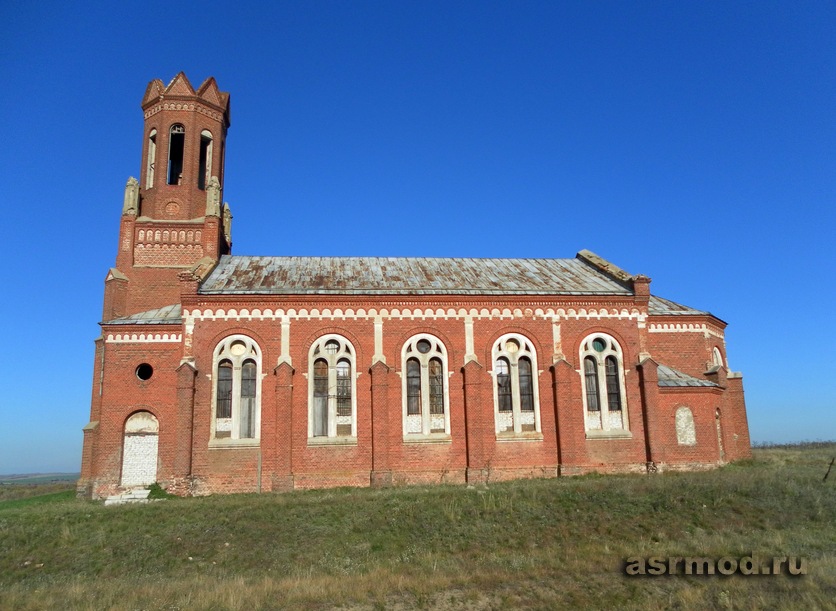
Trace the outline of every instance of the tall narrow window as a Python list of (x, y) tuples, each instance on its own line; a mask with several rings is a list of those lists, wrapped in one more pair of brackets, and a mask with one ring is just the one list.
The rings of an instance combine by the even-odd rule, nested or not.
[(169, 150), (167, 180), (167, 185), (177, 185), (181, 184), (183, 170), (185, 135), (185, 128), (179, 124), (175, 124), (170, 128), (169, 143)]
[(356, 438), (356, 415), (354, 350), (350, 343), (343, 337), (335, 335), (328, 335), (315, 342), (311, 349), (310, 358), (310, 366), (313, 374), (309, 379), (309, 438)]
[(626, 434), (628, 429), (623, 381), (623, 359), (620, 346), (612, 337), (600, 333), (585, 338), (581, 345), (580, 359), (583, 366), (582, 377), (584, 384), (584, 405), (586, 429), (589, 435), (617, 436)]
[(505, 436), (537, 433), (541, 432), (540, 423), (539, 400), (536, 373), (536, 355), (533, 346), (526, 337), (516, 334), (509, 334), (500, 338), (494, 345), (492, 352), (494, 369), (492, 373), (494, 378), (495, 416), (496, 432)]
[(232, 364), (225, 360), (219, 364), (218, 368), (217, 389), (216, 414), (216, 418), (221, 419), (228, 419), (232, 417)]
[(251, 360), (246, 360), (242, 366), (241, 383), (241, 410), (239, 436), (241, 438), (251, 438), (255, 436), (254, 426), (255, 422), (256, 378), (256, 366), (255, 362)]
[(414, 441), (445, 439), (450, 435), (449, 402), (447, 378), (447, 354), (445, 345), (437, 338), (428, 334), (419, 334), (409, 339), (402, 348), (404, 412), (403, 434), (406, 441)]
[(204, 191), (211, 176), (212, 160), (212, 144), (213, 142), (211, 133), (206, 130), (202, 130), (200, 138), (199, 165), (198, 178), (198, 188)]
[(408, 416), (421, 415), (421, 367), (419, 361), (415, 358), (407, 360), (407, 412)]
[(157, 133), (156, 129), (152, 129), (149, 135), (148, 141), (147, 154), (146, 179), (146, 189), (151, 189), (154, 185), (154, 179), (156, 156), (156, 141)]
[(236, 335), (224, 339), (216, 348), (213, 359), (215, 376), (214, 399), (214, 417), (212, 421), (212, 441), (224, 443), (251, 443), (259, 438), (260, 424), (260, 394), (261, 382), (259, 373), (260, 369), (261, 356), (259, 348), (251, 338), (241, 335)]

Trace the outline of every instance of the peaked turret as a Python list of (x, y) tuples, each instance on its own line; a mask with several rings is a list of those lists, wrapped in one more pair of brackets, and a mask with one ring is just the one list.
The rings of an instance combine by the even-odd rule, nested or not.
[(231, 238), (223, 220), (229, 216), (228, 207), (223, 200), (225, 140), (229, 122), (229, 94), (220, 91), (214, 78), (208, 77), (196, 91), (184, 73), (180, 72), (166, 85), (159, 79), (152, 80), (146, 88), (141, 105), (144, 112), (144, 143), (139, 181), (131, 177), (126, 186), (119, 248), (116, 267), (128, 282), (125, 300), (107, 300), (116, 305), (104, 316), (126, 315), (166, 305), (174, 301), (179, 294), (177, 274), (206, 258), (214, 261), (231, 250)]

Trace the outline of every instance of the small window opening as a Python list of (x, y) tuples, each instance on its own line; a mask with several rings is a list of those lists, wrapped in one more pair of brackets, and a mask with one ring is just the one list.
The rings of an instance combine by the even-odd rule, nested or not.
[(149, 137), (147, 155), (146, 180), (146, 189), (153, 188), (154, 180), (156, 153), (156, 139), (157, 131), (155, 129), (150, 132)]
[(137, 367), (135, 372), (138, 379), (145, 381), (149, 380), (153, 374), (153, 368), (150, 364), (146, 363), (142, 363)]
[(199, 161), (198, 184), (198, 189), (205, 190), (211, 175), (212, 159), (212, 137), (210, 132), (205, 130), (201, 132), (200, 143)]
[(168, 173), (167, 180), (167, 185), (177, 185), (181, 184), (183, 169), (185, 134), (185, 129), (182, 125), (176, 124), (171, 127), (169, 145)]

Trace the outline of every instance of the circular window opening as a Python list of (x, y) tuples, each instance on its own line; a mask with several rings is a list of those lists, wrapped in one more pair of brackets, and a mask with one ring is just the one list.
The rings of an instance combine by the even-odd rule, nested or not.
[(230, 351), (233, 356), (241, 356), (245, 354), (246, 350), (246, 346), (243, 342), (239, 341), (234, 341), (230, 347)]
[(511, 339), (506, 342), (505, 347), (506, 351), (512, 354), (518, 352), (520, 348), (520, 344), (515, 339)]
[(606, 344), (604, 340), (600, 338), (595, 338), (592, 343), (594, 350), (598, 352), (603, 352), (606, 348)]
[(329, 340), (325, 345), (325, 349), (328, 354), (336, 354), (339, 350), (340, 346), (338, 342), (334, 340)]
[(420, 353), (425, 354), (429, 352), (431, 348), (431, 343), (427, 340), (423, 339), (418, 341), (416, 345), (417, 349)]
[(153, 374), (153, 368), (150, 364), (142, 363), (137, 367), (135, 372), (138, 379), (145, 381), (149, 380)]

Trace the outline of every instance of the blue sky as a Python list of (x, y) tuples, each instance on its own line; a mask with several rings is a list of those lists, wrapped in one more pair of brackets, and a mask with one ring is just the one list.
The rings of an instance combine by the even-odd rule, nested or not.
[(225, 198), (232, 204), (236, 254), (518, 257), (572, 257), (586, 247), (629, 271), (651, 276), (653, 293), (715, 314), (726, 322), (730, 366), (743, 372), (751, 433), (754, 441), (836, 439), (836, 358), (832, 352), (836, 213), (836, 4), (829, 2), (274, 2), (236, 7), (231, 2), (2, 3), (0, 13), (3, 143), (1, 149), (4, 264), (0, 312), (7, 350), (0, 376), (0, 473), (78, 470), (83, 426), (88, 422), (93, 360), (106, 269), (114, 264), (124, 183), (139, 172), (143, 122), (139, 104), (148, 80), (169, 80), (182, 69), (196, 87), (210, 75), (232, 96), (232, 121), (227, 144)]

